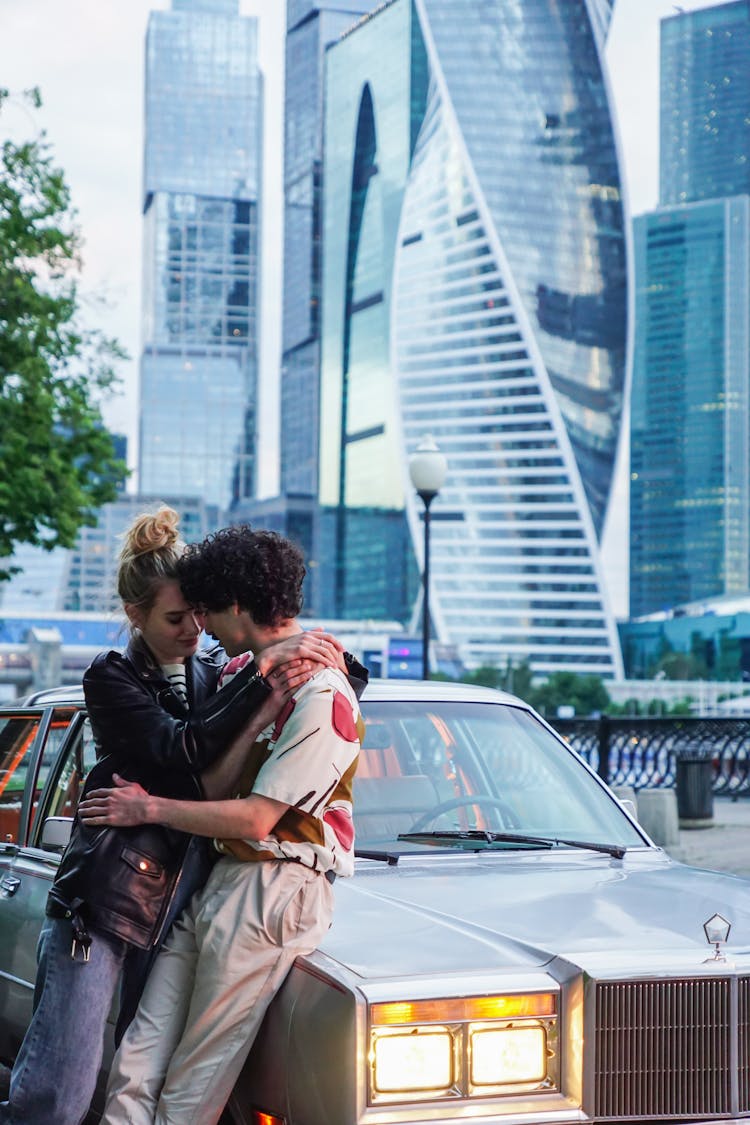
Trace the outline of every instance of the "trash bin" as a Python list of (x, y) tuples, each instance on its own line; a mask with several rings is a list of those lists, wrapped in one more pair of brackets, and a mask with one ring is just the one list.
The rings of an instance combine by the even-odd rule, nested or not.
[(680, 828), (698, 828), (711, 827), (713, 823), (713, 759), (712, 748), (704, 748), (701, 743), (694, 743), (684, 747), (676, 752), (676, 764), (675, 783), (678, 815)]

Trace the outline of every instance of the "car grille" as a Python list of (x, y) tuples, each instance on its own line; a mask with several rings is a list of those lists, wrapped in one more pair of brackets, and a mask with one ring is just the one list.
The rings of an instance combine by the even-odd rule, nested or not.
[(739, 1029), (739, 1053), (740, 1063), (739, 1072), (740, 1112), (750, 1112), (750, 978), (744, 978), (739, 981), (738, 1015)]
[(739, 1097), (738, 1112), (748, 1111), (750, 1099), (750, 978), (716, 977), (705, 978), (596, 983), (595, 990), (596, 1047), (594, 1083), (594, 1116), (597, 1120), (672, 1119), (680, 1120), (735, 1112), (732, 1096)]

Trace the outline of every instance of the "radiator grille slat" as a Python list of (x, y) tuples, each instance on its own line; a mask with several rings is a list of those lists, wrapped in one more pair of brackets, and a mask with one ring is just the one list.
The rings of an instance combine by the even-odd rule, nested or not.
[[(596, 986), (596, 1011), (595, 1118), (600, 1119), (673, 1118), (730, 1113), (731, 1107), (732, 1030), (731, 979), (718, 977), (703, 979), (677, 979), (661, 981), (601, 982)], [(748, 1070), (750, 983), (745, 979), (741, 981), (740, 1011), (744, 1005), (744, 1041), (740, 1015), (740, 1088), (747, 1092)], [(749, 1095), (745, 1092), (745, 1110)]]
[(738, 997), (739, 1081), (740, 1101), (739, 1108), (740, 1112), (750, 1112), (750, 978), (743, 978), (739, 980)]

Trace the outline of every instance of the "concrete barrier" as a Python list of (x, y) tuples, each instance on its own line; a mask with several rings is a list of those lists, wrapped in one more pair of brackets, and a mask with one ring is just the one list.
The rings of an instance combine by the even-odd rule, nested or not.
[(631, 786), (625, 785), (611, 787), (613, 792), (629, 814), (638, 819), (636, 790)]
[(679, 845), (679, 827), (675, 789), (659, 788), (657, 789), (642, 789), (638, 791), (636, 801), (637, 805), (638, 821), (654, 842), (665, 849)]

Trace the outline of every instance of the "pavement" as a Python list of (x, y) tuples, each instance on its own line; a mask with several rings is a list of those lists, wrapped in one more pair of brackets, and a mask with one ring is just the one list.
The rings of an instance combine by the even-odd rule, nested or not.
[(733, 800), (728, 797), (715, 797), (713, 804), (713, 819), (709, 827), (693, 828), (680, 828), (678, 845), (664, 848), (673, 858), (693, 866), (750, 877), (750, 795)]

